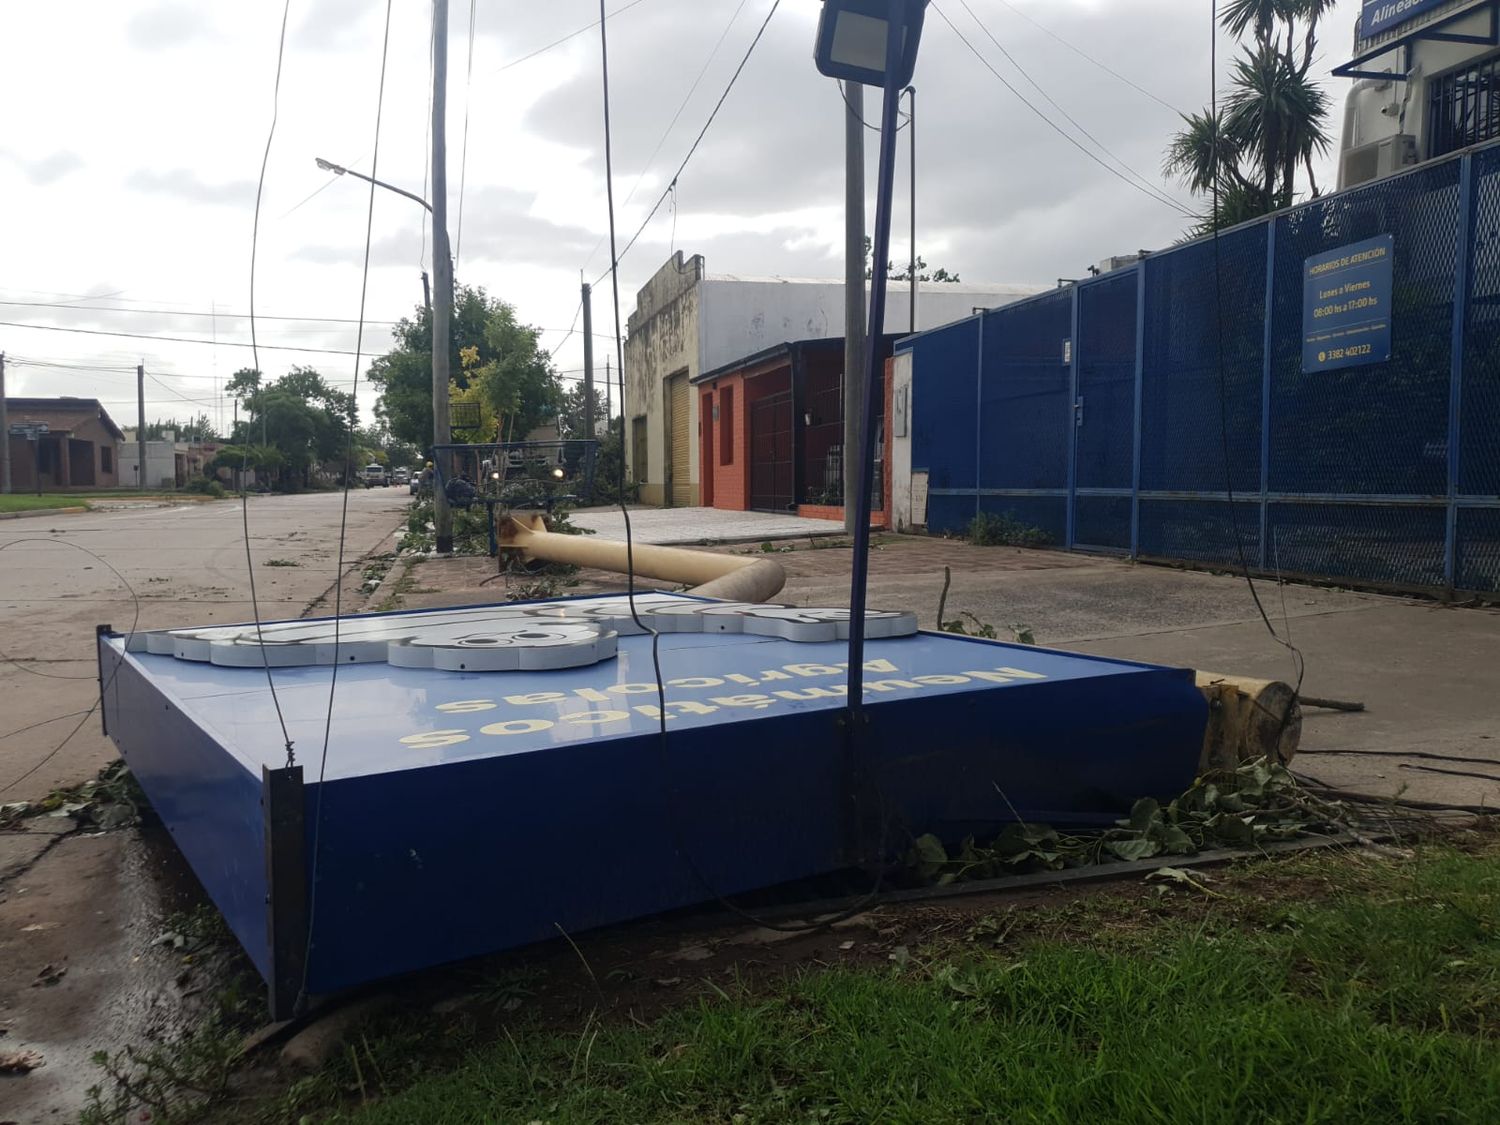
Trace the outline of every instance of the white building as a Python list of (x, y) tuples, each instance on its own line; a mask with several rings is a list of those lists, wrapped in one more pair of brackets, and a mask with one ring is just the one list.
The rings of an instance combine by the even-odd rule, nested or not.
[[(788, 342), (844, 336), (844, 284), (837, 280), (709, 275), (702, 254), (686, 258), (678, 251), (639, 292), (635, 311), (630, 314), (625, 348), (626, 398), (626, 454), (642, 503), (688, 506), (700, 503), (697, 398), (688, 388), (696, 376)], [(1012, 284), (918, 283), (917, 328), (933, 328), (1032, 295), (1045, 287)], [(907, 282), (890, 282), (884, 331), (901, 335), (911, 331), (910, 289)]]
[(1495, 0), (1366, 0), (1355, 30), (1353, 56), (1333, 74), (1356, 79), (1344, 102), (1338, 188), (1350, 187), (1500, 136), (1500, 7)]

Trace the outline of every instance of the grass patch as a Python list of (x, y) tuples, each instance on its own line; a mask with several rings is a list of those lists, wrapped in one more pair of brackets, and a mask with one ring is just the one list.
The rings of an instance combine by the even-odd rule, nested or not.
[(63, 494), (45, 494), (38, 496), (31, 494), (9, 494), (0, 496), (0, 513), (50, 510), (73, 507), (88, 507), (86, 500), (82, 496)]
[(301, 564), (293, 560), (277, 558), (267, 560), (262, 564), (267, 567), (282, 568), (299, 567)]
[(260, 1120), (461, 1125), (495, 1121), (629, 1122), (1218, 1122), (1491, 1122), (1500, 1117), (1500, 851), (1488, 835), (1464, 849), (1428, 844), (1405, 856), (1324, 853), (1213, 876), (1212, 894), (1197, 885), (1140, 886), (1059, 906), (1004, 910), (876, 963), (805, 967), (789, 976), (706, 978), (695, 996), (649, 1022), (583, 1015), (565, 1025), (528, 1015), (529, 980), (500, 1039), (478, 1034), (465, 1019), (393, 1017), (368, 1029), (348, 1058), (286, 1094)]

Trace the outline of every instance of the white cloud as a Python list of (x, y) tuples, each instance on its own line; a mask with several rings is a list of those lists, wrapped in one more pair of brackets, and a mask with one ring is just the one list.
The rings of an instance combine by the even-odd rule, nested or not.
[[(254, 191), (270, 122), (281, 5), (158, 5), (132, 14), (102, 0), (65, 5), (0, 4), (0, 41), (34, 46), (10, 52), (0, 78), (3, 104), (30, 108), (6, 118), (7, 153), (21, 171), (6, 188), (8, 223), (0, 299), (116, 292), (100, 304), (203, 312), (247, 310)], [(595, 0), (552, 0), (547, 4), (480, 6), (471, 85), (466, 85), (467, 8), (452, 6), (448, 132), (450, 228), (457, 236), (465, 106), (470, 117), (460, 277), (514, 303), (556, 343), (577, 309), (579, 269), (592, 281), (608, 263), (597, 29), (514, 66), (509, 63), (594, 21)], [(1109, 254), (1169, 244), (1186, 220), (1102, 169), (1056, 135), (983, 68), (936, 14), (929, 15), (918, 70), (918, 243), (926, 259), (975, 280), (1051, 282)], [(811, 66), (814, 3), (785, 1), (679, 183), (621, 265), (622, 309), (671, 249), (705, 253), (714, 272), (838, 277), (842, 270), (843, 110), (836, 89)], [(315, 155), (370, 173), (384, 7), (357, 0), (294, 5), (259, 229), (256, 306), (261, 313), (352, 318), (358, 313), (368, 196), (366, 185), (317, 170)], [(1179, 199), (1186, 193), (1160, 181), (1161, 154), (1176, 114), (1089, 63), (1017, 14), (1018, 9), (1174, 105), (1192, 110), (1208, 99), (1206, 17), (1175, 0), (968, 0), (975, 13), (1051, 96), (1136, 173)], [(666, 130), (740, 0), (644, 0), (610, 22), (610, 52), (619, 243), (623, 247), (666, 187), (772, 2), (748, 0), (675, 125)], [(429, 4), (394, 5), (377, 175), (418, 194), (427, 194)], [(241, 349), (0, 329), (0, 348), (31, 357), (149, 364), (204, 389), (249, 361)], [(391, 193), (376, 192), (368, 316), (391, 322), (421, 303), (419, 272), (431, 264), (422, 208)], [(243, 340), (244, 321), (0, 307), (0, 319)], [(1056, 121), (1062, 119), (975, 27), (957, 0), (938, 3), (998, 70)], [(349, 348), (353, 329), (266, 321), (262, 342)], [(1358, 0), (1340, 0), (1322, 32), (1324, 72), (1346, 48)], [(341, 382), (354, 377), (352, 355), (265, 353), (268, 371), (310, 361)], [(907, 133), (899, 150), (893, 257), (906, 255)], [(53, 389), (116, 399), (129, 387), (78, 373)], [(560, 368), (582, 365), (576, 336), (557, 354)], [(610, 324), (606, 286), (596, 297), (595, 324)], [(871, 190), (877, 140), (866, 138)]]

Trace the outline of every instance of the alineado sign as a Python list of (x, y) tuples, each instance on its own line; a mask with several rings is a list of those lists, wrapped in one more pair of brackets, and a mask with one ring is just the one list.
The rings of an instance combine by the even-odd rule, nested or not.
[(1378, 34), (1392, 29), (1424, 13), (1449, 2), (1449, 0), (1363, 0), (1360, 28), (1360, 38), (1367, 40)]

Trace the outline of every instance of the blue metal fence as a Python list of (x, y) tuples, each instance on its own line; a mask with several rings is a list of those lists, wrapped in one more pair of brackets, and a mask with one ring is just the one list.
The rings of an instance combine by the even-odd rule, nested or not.
[[(1500, 591), (1500, 145), (1491, 145), (1147, 257), (1130, 267), (910, 338), (898, 348), (912, 352), (912, 468), (928, 475), (927, 527), (958, 532), (980, 512), (1003, 513), (1046, 531), (1061, 545), (1157, 558), (1250, 566), (1260, 570), (1414, 588)], [(1387, 233), (1394, 238), (1390, 360), (1304, 374), (1302, 336), (1304, 262), (1315, 255)]]

